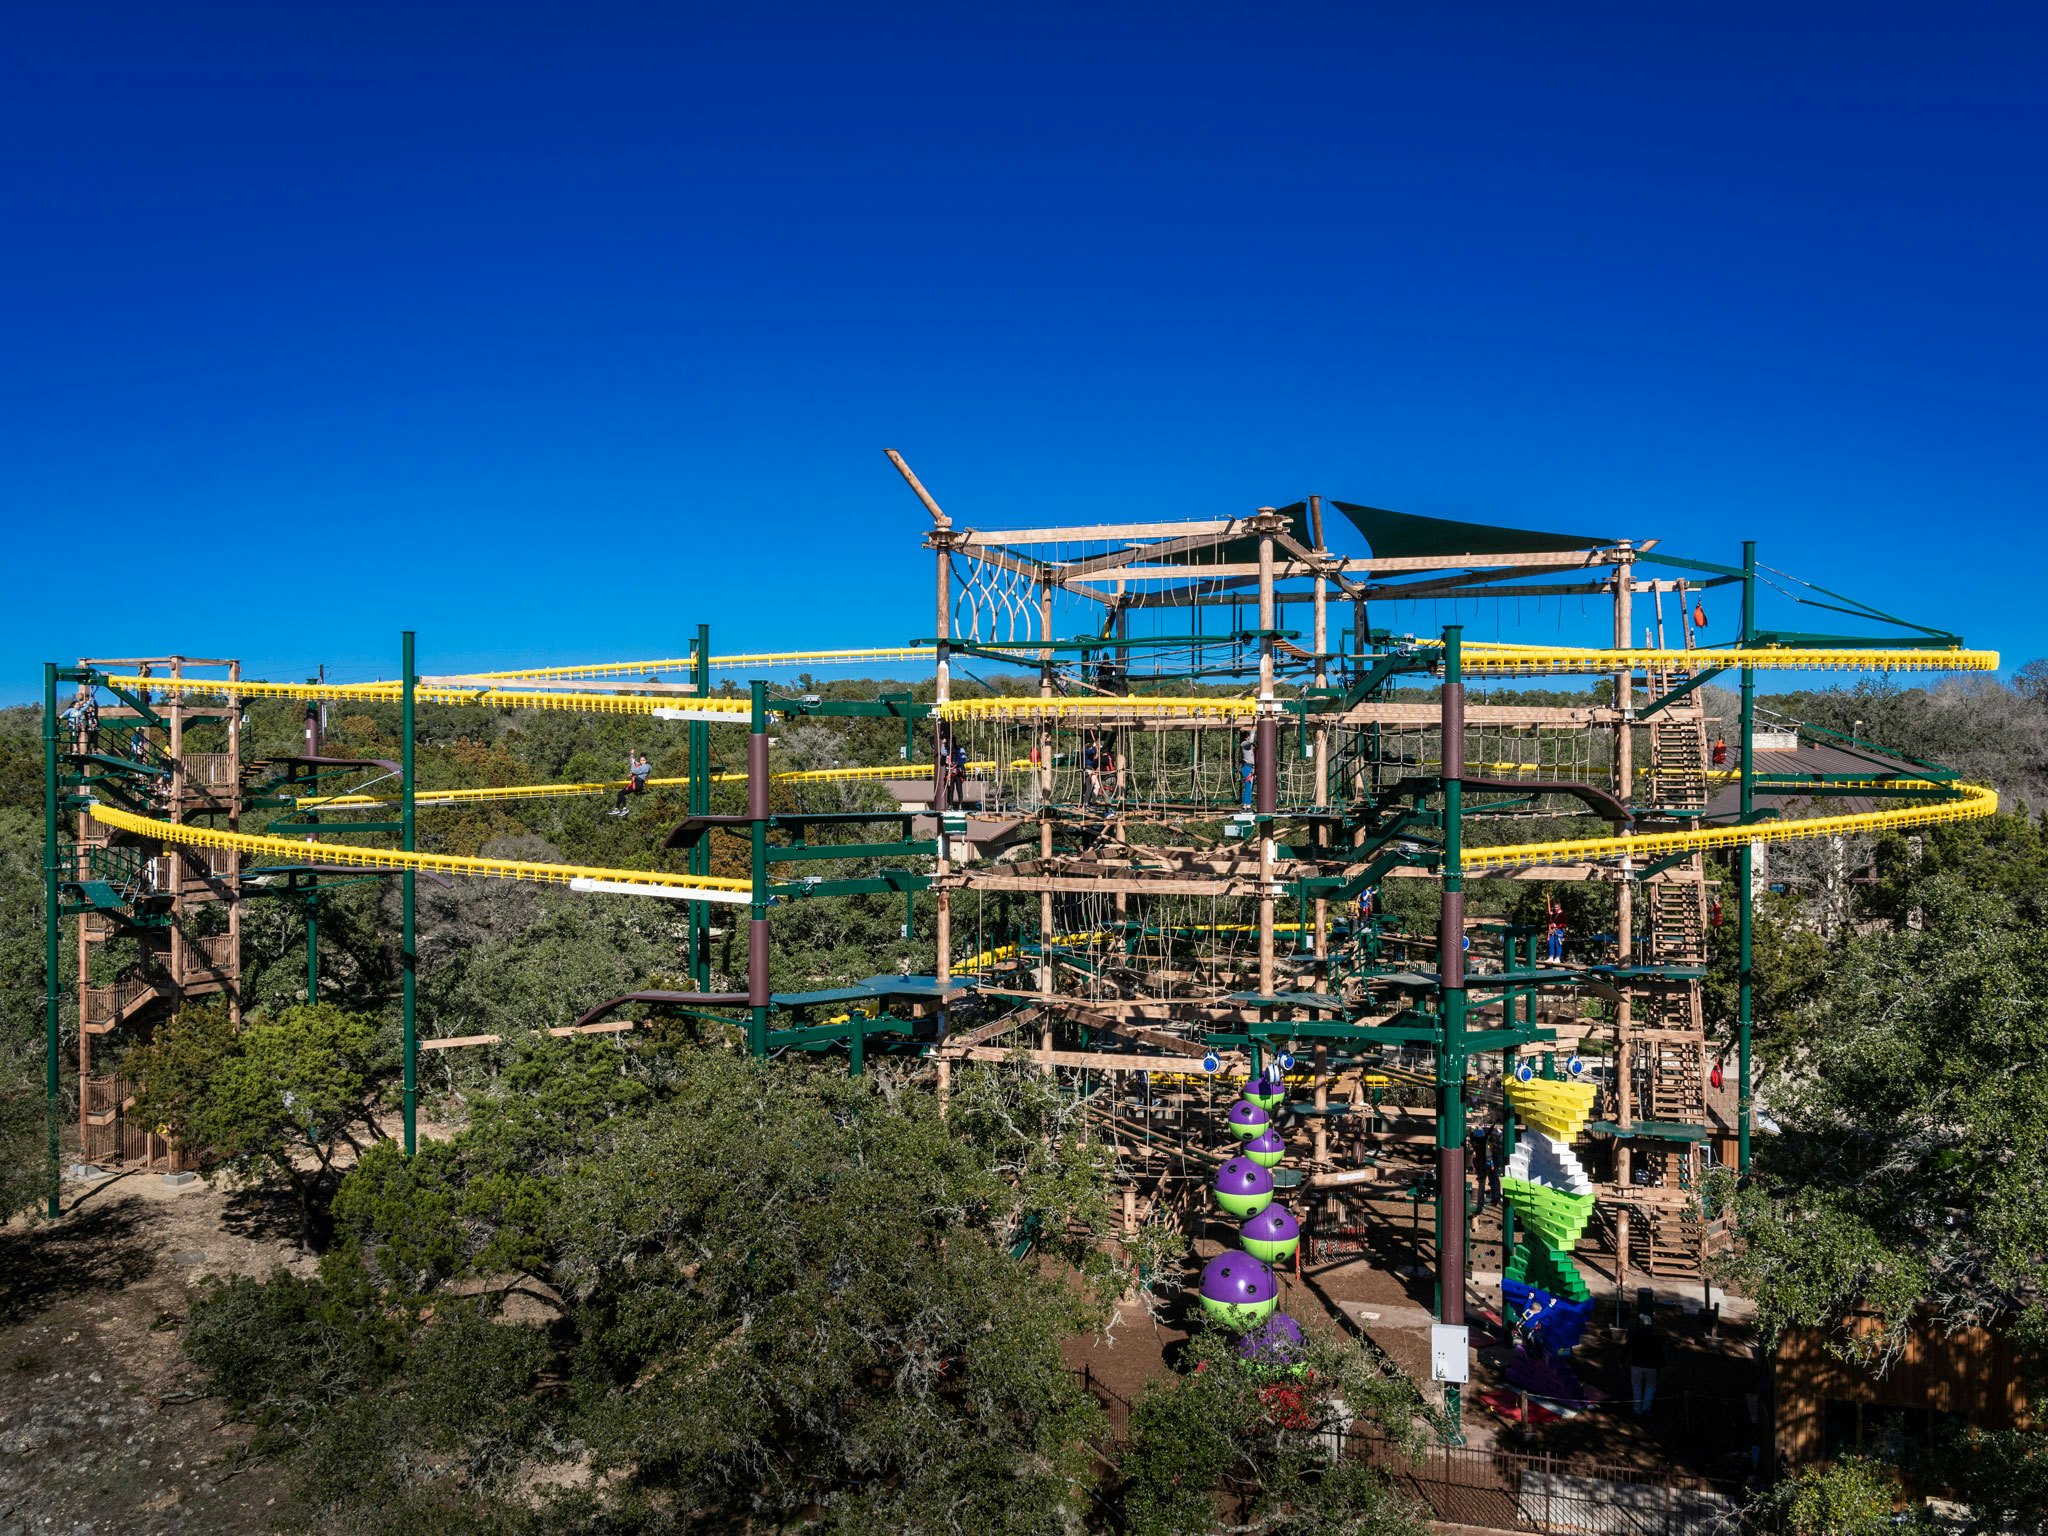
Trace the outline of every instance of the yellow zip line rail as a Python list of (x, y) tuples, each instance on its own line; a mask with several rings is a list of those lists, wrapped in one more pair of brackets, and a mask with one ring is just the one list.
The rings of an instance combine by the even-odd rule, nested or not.
[[(318, 861), (363, 868), (408, 868), (451, 875), (515, 879), (625, 893), (722, 902), (745, 902), (751, 890), (749, 882), (724, 878), (403, 851), (236, 832), (186, 823), (164, 822), (95, 803), (90, 814), (106, 826), (168, 843), (223, 848), (295, 861)], [(1997, 791), (1982, 786), (1957, 784), (1952, 797), (1935, 803), (1870, 812), (1636, 835), (1474, 847), (1463, 851), (1462, 867), (1468, 874), (1538, 865), (1588, 863), (1623, 857), (1653, 858), (1757, 842), (1778, 842), (1838, 835), (1875, 833), (1989, 817), (1999, 810)]]
[(1988, 817), (1998, 812), (1997, 791), (1977, 785), (1955, 784), (1953, 798), (1924, 805), (1910, 805), (1886, 810), (1660, 833), (1464, 848), (1461, 868), (1468, 874), (1538, 865), (1582, 864), (1627, 856), (1649, 859), (1758, 842), (1773, 842), (1862, 833), (1874, 833)]
[[(680, 700), (661, 696), (622, 694), (570, 694), (490, 688), (475, 689), (442, 685), (418, 685), (413, 692), (418, 702), (514, 709), (544, 709), (604, 714), (647, 715), (679, 711), (691, 714), (714, 714), (741, 723), (751, 720), (750, 700), (691, 696)], [(305, 700), (399, 702), (402, 690), (398, 682), (342, 684), (210, 680), (127, 675), (108, 677), (105, 682), (133, 690), (172, 691), (223, 698), (266, 697)]]
[[(1693, 673), (1734, 666), (1784, 670), (1923, 671), (1995, 671), (2000, 663), (1998, 652), (1956, 648), (1926, 649), (1755, 647), (1721, 649), (1583, 648), (1500, 642), (1467, 641), (1462, 646), (1462, 666), (1465, 673), (1494, 676), (1543, 676), (1644, 670)], [(1418, 649), (1441, 650), (1441, 641), (1420, 641)]]
[(570, 886), (592, 881), (608, 889), (630, 888), (626, 893), (722, 902), (747, 902), (752, 889), (749, 880), (406, 851), (238, 832), (192, 824), (161, 821), (96, 803), (89, 809), (93, 819), (108, 827), (172, 844), (222, 848), (301, 863), (316, 862), (363, 868), (406, 868), (447, 875), (500, 878)]

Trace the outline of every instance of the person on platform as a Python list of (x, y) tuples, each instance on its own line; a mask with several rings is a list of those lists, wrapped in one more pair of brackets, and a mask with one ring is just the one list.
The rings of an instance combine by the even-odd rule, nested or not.
[(1246, 732), (1241, 739), (1240, 754), (1240, 804), (1242, 808), (1250, 808), (1254, 805), (1256, 772), (1256, 752), (1252, 733)]
[(1547, 958), (1550, 963), (1557, 964), (1563, 962), (1566, 921), (1564, 908), (1559, 900), (1554, 896), (1549, 899), (1546, 920)]

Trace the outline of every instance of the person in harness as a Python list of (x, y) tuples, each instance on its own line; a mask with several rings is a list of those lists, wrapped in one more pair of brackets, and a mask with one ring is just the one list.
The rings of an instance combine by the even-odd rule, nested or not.
[(1566, 922), (1564, 907), (1554, 895), (1548, 901), (1546, 926), (1547, 946), (1547, 959), (1552, 963), (1562, 963)]
[(1724, 736), (1718, 735), (1711, 748), (1711, 756), (1712, 766), (1721, 767), (1726, 765), (1728, 761), (1728, 747)]
[(629, 757), (629, 780), (619, 791), (611, 816), (620, 817), (628, 814), (628, 795), (644, 795), (647, 791), (652, 766), (644, 753), (636, 750)]

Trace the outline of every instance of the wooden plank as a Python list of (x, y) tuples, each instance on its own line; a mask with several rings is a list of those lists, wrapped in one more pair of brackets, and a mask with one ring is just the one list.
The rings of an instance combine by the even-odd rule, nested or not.
[[(1110, 1072), (1155, 1072), (1188, 1073), (1191, 1063), (1188, 1058), (1177, 1056), (1139, 1056), (1081, 1051), (1052, 1051), (1031, 1050), (1020, 1053), (1031, 1065), (1067, 1067)], [(971, 1047), (953, 1058), (987, 1062), (1005, 1062), (1012, 1059), (1013, 1051), (998, 1047)], [(1231, 1053), (1219, 1056), (1218, 1079), (1246, 1071), (1248, 1064), (1241, 1054)]]
[(1169, 538), (1231, 531), (1238, 519), (1217, 519), (1167, 522), (1108, 524), (1004, 530), (959, 530), (953, 542), (959, 547), (993, 544), (1075, 543), (1140, 538)]
[(1141, 895), (1259, 896), (1260, 886), (1256, 880), (1122, 879), (1106, 876), (1083, 878), (1057, 877), (1020, 877), (986, 874), (970, 870), (944, 881), (934, 880), (934, 889), (1072, 893), (1123, 893)]

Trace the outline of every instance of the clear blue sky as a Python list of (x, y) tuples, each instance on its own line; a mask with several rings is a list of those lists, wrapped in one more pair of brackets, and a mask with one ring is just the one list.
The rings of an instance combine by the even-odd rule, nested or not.
[(1631, 536), (1722, 559), (1755, 536), (1765, 561), (1965, 632), (2015, 665), (2048, 650), (2041, 584), (2048, 50), (2039, 8), (1908, 5), (1352, 7), (993, 8), (50, 4), (13, 7), (0, 111), (0, 507), (12, 556), (0, 628), (0, 701), (31, 697), (44, 659), (162, 649), (242, 655), (256, 676), (390, 675), (402, 626), (420, 630), (422, 669), (677, 653), (701, 617), (721, 649), (902, 641), (931, 628), (926, 520), (879, 453), (898, 446), (963, 523), (1227, 514), (1317, 491), (1399, 509)]

